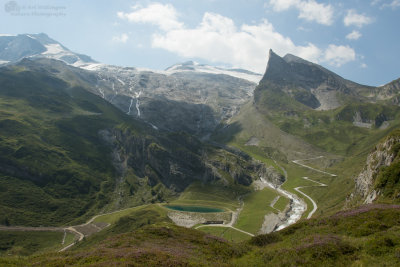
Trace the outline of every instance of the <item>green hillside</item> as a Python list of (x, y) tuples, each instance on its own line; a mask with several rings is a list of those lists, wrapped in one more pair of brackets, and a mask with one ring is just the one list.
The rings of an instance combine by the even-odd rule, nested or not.
[[(266, 235), (259, 235), (248, 241), (233, 243), (221, 238), (195, 230), (178, 227), (167, 222), (157, 221), (150, 213), (160, 217), (152, 209), (133, 212), (130, 216), (123, 217), (100, 239), (95, 236), (84, 241), (78, 246), (68, 252), (62, 253), (48, 253), (26, 257), (8, 257), (0, 259), (0, 263), (7, 266), (16, 265), (32, 266), (37, 265), (68, 265), (91, 266), (117, 265), (164, 266), (263, 266), (267, 265), (276, 266), (347, 266), (351, 265), (362, 266), (396, 266), (399, 262), (400, 244), (398, 224), (400, 217), (400, 211), (399, 206), (372, 205), (361, 207), (355, 210), (340, 212), (331, 216), (302, 221), (279, 232)], [(144, 215), (149, 217), (151, 225), (140, 223), (139, 215)]]
[(49, 65), (36, 65), (33, 61), (25, 60), (16, 65), (0, 69), (0, 163), (0, 224), (34, 226), (76, 224), (84, 221), (93, 215), (147, 203), (164, 202), (174, 199), (191, 184), (195, 181), (207, 184), (221, 185), (225, 184), (248, 186), (257, 175), (258, 171), (262, 166), (248, 158), (203, 143), (196, 138), (184, 132), (165, 132), (156, 130), (148, 124), (128, 116), (103, 99), (89, 92), (90, 88), (73, 86), (81, 78), (70, 72), (69, 79), (61, 80), (52, 73), (64, 72), (65, 64), (56, 64), (52, 70)]

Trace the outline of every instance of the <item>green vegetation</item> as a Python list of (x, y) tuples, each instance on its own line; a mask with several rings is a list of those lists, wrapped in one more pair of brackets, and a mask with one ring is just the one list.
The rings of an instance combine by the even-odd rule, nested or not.
[(110, 214), (106, 214), (98, 217), (93, 221), (96, 223), (106, 223), (111, 224), (103, 230), (86, 238), (85, 242), (78, 243), (73, 249), (80, 248), (90, 248), (102, 241), (113, 236), (134, 231), (149, 225), (157, 225), (165, 223), (171, 223), (171, 220), (167, 217), (167, 213), (166, 209), (156, 204), (145, 205), (116, 212)]
[(0, 255), (1, 257), (18, 255), (16, 256), (25, 256), (43, 252), (56, 251), (69, 244), (74, 240), (74, 234), (66, 233), (64, 244), (61, 243), (64, 237), (64, 232), (34, 231), (0, 231)]
[(375, 183), (374, 187), (380, 192), (380, 201), (391, 203), (400, 203), (400, 129), (389, 134), (382, 142), (390, 139), (393, 143), (391, 150), (387, 152), (393, 155), (393, 162), (388, 166), (382, 166), (375, 178)]
[[(281, 231), (265, 235), (261, 235), (241, 242), (230, 242), (221, 237), (232, 230), (210, 226), (205, 229), (213, 234), (195, 230), (179, 227), (163, 222), (158, 222), (153, 225), (145, 225), (135, 230), (122, 233), (116, 233), (96, 242), (89, 238), (67, 253), (49, 253), (24, 257), (0, 257), (0, 264), (5, 266), (12, 265), (74, 265), (85, 266), (126, 265), (166, 266), (171, 265), (208, 266), (212, 265), (227, 266), (347, 266), (397, 266), (399, 262), (400, 250), (400, 229), (398, 225), (400, 218), (400, 210), (398, 206), (382, 205), (367, 205), (354, 210), (340, 212), (331, 216), (324, 216), (320, 218), (302, 221)], [(239, 237), (232, 232), (232, 239)]]
[[(208, 206), (232, 209), (238, 207), (237, 198), (250, 190), (245, 187), (250, 184), (255, 174), (252, 168), (252, 162), (224, 150), (207, 145), (187, 133), (174, 133), (157, 131), (145, 123), (128, 116), (100, 97), (90, 93), (91, 88), (80, 87), (75, 85), (87, 85), (81, 77), (63, 65), (52, 66), (51, 72), (44, 71), (49, 65), (36, 65), (28, 60), (19, 63), (23, 68), (4, 67), (0, 71), (0, 81), (2, 88), (0, 95), (0, 189), (0, 223), (6, 223), (10, 225), (68, 225), (81, 223), (96, 214), (149, 203), (168, 202), (177, 198), (178, 194), (195, 181), (206, 181), (203, 185), (208, 190), (198, 200), (210, 200)], [(176, 204), (196, 205), (197, 199), (185, 194)], [(67, 82), (55, 77), (55, 69), (68, 75)], [(117, 158), (126, 159), (124, 163), (118, 162)]]
[(134, 208), (129, 208), (122, 210), (113, 212), (108, 214), (100, 215), (94, 219), (94, 222), (102, 222), (110, 224), (114, 224), (115, 223), (121, 218), (125, 216), (127, 216), (137, 211), (142, 209), (146, 209), (150, 206), (154, 206), (152, 205), (142, 205), (144, 206), (132, 207)]
[(284, 211), (288, 204), (289, 204), (290, 200), (284, 197), (280, 197), (277, 201), (274, 206), (274, 208), (280, 210), (280, 211)]
[(250, 192), (250, 189), (243, 186), (237, 185), (232, 185), (226, 186), (218, 184), (206, 184), (195, 182), (185, 189), (185, 191), (180, 195), (178, 199), (173, 201), (168, 204), (173, 205), (192, 205), (218, 208), (234, 210), (239, 207), (239, 202), (238, 198), (246, 193)]
[(243, 241), (248, 240), (252, 237), (242, 232), (241, 232), (229, 227), (218, 227), (207, 226), (197, 229), (199, 230), (217, 237), (220, 237), (226, 240), (233, 242), (239, 242)]
[(398, 208), (393, 209), (387, 206), (366, 206), (357, 210), (342, 212), (330, 217), (325, 217), (301, 222), (279, 232), (253, 238), (250, 242), (258, 246), (258, 249), (234, 262), (239, 264), (246, 262), (250, 265), (270, 264), (276, 266), (292, 265), (305, 266), (329, 266), (350, 265), (354, 264), (362, 266), (382, 266), (382, 262), (387, 266), (398, 266), (400, 246), (399, 229), (397, 223), (400, 217), (400, 212)]
[[(80, 217), (94, 213), (106, 205), (109, 200), (108, 195), (113, 191), (115, 170), (111, 162), (110, 149), (102, 140), (98, 133), (99, 130), (121, 123), (125, 119), (118, 110), (101, 99), (78, 87), (70, 88), (68, 84), (47, 74), (30, 71), (16, 72), (3, 68), (0, 73), (0, 81), (2, 88), (0, 95), (0, 159), (2, 163), (0, 170), (1, 183), (0, 200), (0, 221), (8, 220), (10, 225), (60, 225)], [(90, 101), (90, 106), (82, 105)]]
[(243, 208), (237, 221), (235, 227), (251, 233), (256, 234), (261, 228), (265, 215), (272, 212), (276, 211), (269, 206), (271, 202), (278, 194), (277, 192), (269, 188), (265, 188), (262, 190), (253, 192), (245, 196)]

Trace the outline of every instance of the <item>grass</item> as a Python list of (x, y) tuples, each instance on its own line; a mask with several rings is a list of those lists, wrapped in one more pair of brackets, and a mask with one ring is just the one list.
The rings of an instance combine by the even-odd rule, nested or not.
[[(0, 81), (3, 85), (0, 95), (0, 157), (3, 167), (0, 173), (1, 186), (4, 190), (0, 190), (0, 221), (8, 220), (11, 225), (61, 225), (79, 218), (77, 221), (83, 222), (85, 217), (98, 211), (109, 201), (108, 197), (113, 188), (114, 174), (115, 170), (111, 163), (110, 150), (98, 134), (99, 129), (113, 127), (126, 119), (118, 110), (99, 98), (87, 92), (82, 88), (72, 88), (66, 83), (45, 73), (32, 71), (14, 72), (4, 67), (0, 72)], [(99, 114), (95, 116), (91, 109), (87, 110), (81, 107), (81, 101), (89, 101)], [(106, 196), (101, 199), (97, 196)]]
[(223, 238), (229, 241), (234, 242), (239, 242), (243, 241), (248, 240), (252, 237), (248, 235), (229, 227), (219, 227), (205, 226), (207, 227), (202, 227), (197, 230), (199, 230), (212, 235)]
[(267, 213), (275, 211), (270, 206), (271, 201), (279, 194), (277, 192), (269, 188), (265, 188), (262, 190), (253, 192), (245, 196), (243, 200), (244, 204), (243, 208), (235, 225), (239, 229), (255, 234), (259, 231), (261, 227), (264, 220), (264, 217)]
[[(70, 251), (63, 253), (48, 253), (32, 255), (27, 257), (0, 257), (0, 264), (4, 266), (52, 266), (56, 265), (103, 266), (125, 265), (152, 266), (398, 266), (400, 259), (400, 228), (398, 224), (400, 217), (400, 206), (386, 205), (367, 205), (354, 210), (340, 212), (333, 215), (308, 220), (304, 220), (278, 232), (254, 237), (249, 240), (239, 241), (240, 237), (229, 229), (213, 227), (206, 227), (206, 232), (179, 227), (165, 222), (159, 222), (152, 225), (145, 225), (134, 230), (121, 233), (116, 233), (101, 240), (93, 240), (87, 239)], [(230, 235), (238, 241), (227, 241)], [(132, 215), (139, 216), (140, 212)]]
[(219, 208), (233, 210), (237, 209), (239, 207), (239, 203), (238, 198), (246, 193), (250, 192), (250, 189), (242, 186), (236, 185), (225, 186), (217, 184), (204, 184), (197, 182), (195, 182), (185, 189), (185, 191), (180, 195), (178, 199), (172, 201), (168, 204), (175, 205), (194, 205)]
[(113, 212), (109, 214), (107, 214), (101, 215), (95, 218), (93, 222), (102, 222), (106, 223), (113, 224), (119, 220), (121, 218), (125, 216), (127, 216), (138, 210), (148, 207), (150, 205), (145, 205), (141, 206), (135, 207), (125, 209), (118, 211)]
[(281, 211), (284, 211), (288, 204), (289, 204), (290, 200), (284, 197), (280, 197), (275, 204), (274, 207), (275, 208)]
[(25, 256), (40, 253), (53, 251), (57, 251), (63, 247), (73, 242), (74, 238), (74, 234), (67, 233), (66, 236), (64, 245), (62, 245), (62, 241), (64, 236), (64, 232), (28, 231), (0, 231), (0, 256)]
[[(397, 224), (400, 214), (399, 208), (390, 208), (386, 206), (376, 206), (372, 205), (346, 212), (341, 212), (332, 216), (303, 221), (274, 234), (261, 236), (252, 239), (251, 243), (259, 245), (259, 249), (241, 258), (239, 262), (246, 262), (250, 265), (257, 263), (279, 266), (286, 265), (309, 266), (339, 266), (343, 265), (376, 266), (397, 266), (399, 261), (400, 241), (398, 234), (400, 230)], [(261, 260), (255, 255), (262, 255)]]

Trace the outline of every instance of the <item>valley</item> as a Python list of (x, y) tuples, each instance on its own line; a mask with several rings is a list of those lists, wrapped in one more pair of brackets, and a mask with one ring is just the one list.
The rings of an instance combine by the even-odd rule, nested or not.
[[(268, 64), (264, 75), (244, 70), (215, 67), (190, 61), (172, 66), (162, 71), (108, 65), (97, 62), (87, 56), (74, 53), (45, 34), (0, 37), (1, 49), (11, 43), (16, 50), (13, 55), (0, 53), (0, 76), (0, 259), (0, 265), (98, 265), (119, 264), (125, 256), (138, 265), (210, 265), (233, 266), (273, 264), (282, 265), (342, 265), (346, 262), (359, 263), (385, 261), (396, 264), (400, 250), (399, 229), (399, 140), (400, 114), (398, 80), (379, 87), (361, 85), (345, 79), (323, 67), (290, 54), (281, 57), (270, 50)], [(20, 53), (18, 46), (29, 50)]]

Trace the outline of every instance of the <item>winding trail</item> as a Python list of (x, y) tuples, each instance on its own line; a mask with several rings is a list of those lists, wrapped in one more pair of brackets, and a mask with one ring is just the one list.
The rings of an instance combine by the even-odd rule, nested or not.
[(66, 232), (74, 234), (76, 238), (74, 241), (67, 246), (62, 248), (57, 252), (62, 252), (68, 249), (84, 239), (85, 233), (78, 230), (77, 227), (84, 227), (89, 225), (99, 231), (109, 226), (108, 224), (101, 228), (97, 225), (93, 224), (93, 221), (97, 218), (104, 215), (108, 215), (120, 212), (137, 207), (133, 207), (106, 213), (104, 213), (93, 216), (90, 220), (83, 224), (73, 226), (61, 227), (40, 227), (18, 226), (4, 226), (0, 225), (0, 231), (42, 231), (59, 232), (63, 232), (65, 233), (63, 237), (62, 244), (65, 244)]
[[(325, 187), (329, 186), (325, 184), (311, 179), (307, 177), (301, 177), (304, 179), (308, 181), (315, 183), (319, 185), (303, 186), (294, 188), (296, 191), (303, 195), (311, 201), (313, 205), (313, 210), (308, 214), (307, 219), (310, 219), (314, 213), (315, 213), (318, 208), (317, 204), (311, 197), (300, 190), (300, 189), (310, 187)], [(320, 170), (314, 168), (299, 162), (300, 161), (312, 160), (316, 159), (323, 158), (323, 156), (319, 156), (319, 157), (312, 158), (300, 160), (293, 160), (292, 162), (298, 165), (312, 170), (321, 173), (328, 175), (332, 177), (338, 177), (336, 176), (338, 175), (327, 172)]]
[(302, 177), (303, 179), (319, 184), (317, 185), (307, 186), (303, 186), (294, 188), (294, 190), (295, 190), (306, 197), (312, 202), (313, 206), (313, 210), (308, 214), (307, 219), (311, 218), (313, 214), (314, 214), (318, 207), (315, 201), (309, 196), (300, 190), (302, 188), (313, 187), (317, 186), (326, 187), (327, 185), (313, 180), (307, 177)]
[(292, 162), (298, 165), (312, 170), (318, 172), (329, 175), (333, 177), (338, 177), (336, 176), (338, 175), (334, 174), (320, 170), (314, 168), (304, 164), (298, 162), (301, 161), (312, 160), (316, 159), (323, 158), (323, 156), (320, 156), (318, 157), (306, 159), (293, 160)]
[[(291, 209), (288, 213), (288, 217), (285, 222), (278, 226), (276, 230), (277, 231), (285, 228), (301, 219), (302, 216), (307, 209), (307, 205), (305, 201), (294, 194), (281, 188), (282, 185), (276, 186), (262, 178), (260, 178), (261, 182), (271, 188), (275, 190), (282, 195), (290, 199), (291, 201)], [(302, 177), (303, 179), (317, 184), (318, 185), (302, 186), (294, 188), (295, 192), (296, 191), (308, 199), (313, 204), (313, 208), (307, 216), (307, 219), (311, 218), (318, 208), (317, 203), (308, 195), (301, 190), (302, 188), (313, 187), (327, 187), (328, 185), (311, 179), (307, 177)], [(293, 163), (305, 168), (333, 177), (337, 177), (337, 175), (324, 171), (316, 169), (301, 162), (302, 161), (318, 159), (323, 158), (323, 155), (318, 157), (304, 159), (292, 160)], [(281, 169), (284, 175), (287, 182), (288, 176), (287, 171), (274, 160), (275, 164)]]

